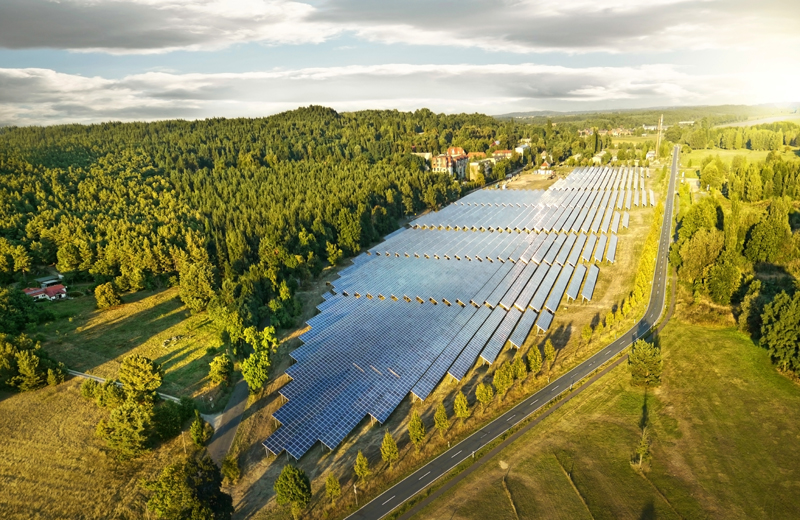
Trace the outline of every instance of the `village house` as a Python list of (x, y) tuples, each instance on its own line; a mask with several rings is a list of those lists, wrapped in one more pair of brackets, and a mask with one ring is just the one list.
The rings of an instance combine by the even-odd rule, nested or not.
[(27, 288), (23, 289), (24, 293), (36, 300), (48, 300), (50, 301), (67, 298), (67, 294), (65, 286), (61, 284), (57, 284), (44, 287), (34, 288)]
[(493, 157), (497, 158), (498, 160), (501, 159), (510, 159), (513, 154), (514, 153), (510, 150), (496, 150), (492, 152)]
[(469, 167), (469, 180), (474, 181), (477, 177), (478, 174), (483, 174), (485, 179), (490, 178), (493, 170), (494, 161), (490, 159), (484, 159), (474, 162), (470, 162)]

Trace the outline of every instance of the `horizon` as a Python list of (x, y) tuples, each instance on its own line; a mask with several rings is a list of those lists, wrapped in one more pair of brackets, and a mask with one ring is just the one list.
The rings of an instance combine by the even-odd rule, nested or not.
[(783, 0), (771, 0), (755, 6), (742, 2), (661, 0), (647, 5), (618, 0), (587, 3), (527, 2), (500, 5), (478, 1), (462, 3), (455, 9), (443, 2), (376, 5), (351, 0), (310, 2), (242, 0), (233, 3), (214, 0), (178, 0), (157, 4), (150, 0), (67, 0), (57, 3), (41, 0), (9, 0), (0, 23), (0, 126), (248, 117), (264, 117), (309, 104), (328, 106), (340, 112), (391, 109), (406, 111), (427, 108), (436, 113), (480, 113), (498, 116), (523, 112), (597, 112), (692, 106), (795, 104), (799, 59), (792, 50), (800, 41), (800, 5)]

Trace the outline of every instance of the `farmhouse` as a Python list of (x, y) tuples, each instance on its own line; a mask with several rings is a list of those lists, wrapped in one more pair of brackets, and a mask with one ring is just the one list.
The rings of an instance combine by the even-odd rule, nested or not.
[(50, 301), (67, 298), (67, 294), (65, 286), (61, 284), (57, 284), (55, 285), (50, 285), (46, 287), (30, 288), (23, 289), (23, 292), (36, 300), (48, 300)]

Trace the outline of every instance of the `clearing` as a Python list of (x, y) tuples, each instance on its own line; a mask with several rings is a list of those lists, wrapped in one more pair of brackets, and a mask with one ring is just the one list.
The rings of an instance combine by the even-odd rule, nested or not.
[[(800, 504), (800, 450), (797, 409), (800, 405), (800, 387), (776, 372), (766, 352), (733, 328), (693, 325), (674, 317), (660, 337), (664, 358), (663, 385), (645, 396), (642, 389), (630, 387), (628, 370), (624, 364), (564, 406), (538, 426), (417, 516), (421, 518), (498, 518), (516, 518), (511, 503), (520, 518), (795, 518)], [(652, 442), (652, 461), (642, 475), (630, 465), (645, 417)]]

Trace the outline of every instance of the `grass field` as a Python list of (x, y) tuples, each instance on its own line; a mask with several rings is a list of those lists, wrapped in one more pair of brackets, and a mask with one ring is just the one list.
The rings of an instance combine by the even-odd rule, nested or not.
[(144, 291), (123, 296), (124, 304), (113, 308), (96, 310), (94, 297), (86, 296), (49, 304), (57, 319), (40, 327), (37, 332), (43, 338), (43, 346), (57, 359), (72, 369), (104, 377), (116, 377), (120, 362), (126, 355), (136, 352), (161, 363), (165, 371), (165, 379), (160, 391), (170, 395), (203, 397), (208, 390), (205, 386), (209, 363), (214, 352), (207, 349), (220, 347), (220, 342), (207, 314), (191, 315), (178, 297), (178, 288), (170, 288), (158, 292)]
[[(661, 336), (664, 359), (664, 384), (645, 398), (643, 391), (629, 386), (629, 375), (624, 364), (567, 404), (416, 517), (421, 518), (490, 518), (796, 518), (800, 505), (800, 445), (798, 439), (800, 387), (775, 371), (765, 352), (732, 328), (693, 325), (673, 319)], [(629, 464), (639, 436), (646, 403), (653, 461), (642, 475)]]
[[(681, 162), (682, 166), (688, 168), (689, 161), (692, 160), (692, 168), (699, 169), (704, 159), (709, 156), (715, 159), (718, 155), (723, 162), (730, 164), (735, 156), (740, 155), (745, 157), (749, 163), (765, 161), (769, 151), (759, 151), (743, 149), (739, 150), (709, 149), (703, 149), (701, 150), (692, 150), (690, 153), (681, 153)], [(785, 161), (796, 160), (800, 157), (796, 149), (791, 152), (782, 152), (782, 157)]]
[(179, 438), (132, 462), (119, 464), (105, 454), (102, 441), (94, 436), (95, 425), (107, 412), (81, 397), (79, 389), (80, 379), (73, 379), (54, 388), (48, 387), (37, 391), (18, 394), (0, 393), (0, 492), (0, 517), (10, 520), (49, 519), (145, 519), (139, 479), (154, 477), (161, 469), (183, 453)]

